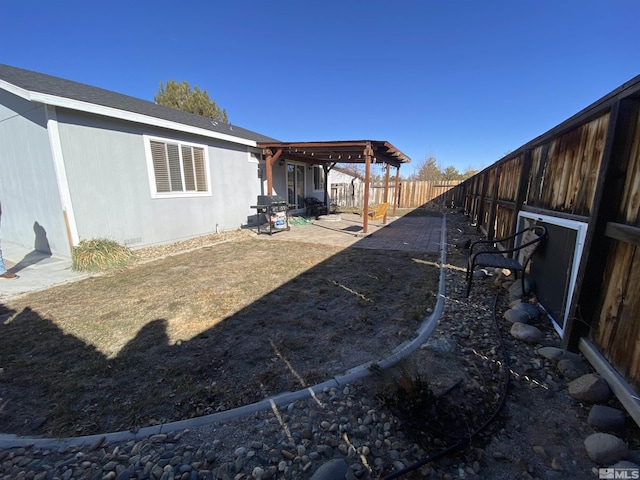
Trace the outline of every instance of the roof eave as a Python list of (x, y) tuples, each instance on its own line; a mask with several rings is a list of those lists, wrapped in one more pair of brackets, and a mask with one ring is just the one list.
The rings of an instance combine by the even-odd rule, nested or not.
[(127, 121), (149, 125), (197, 135), (252, 147), (258, 146), (255, 141), (184, 124), (151, 116), (73, 99), (23, 89), (3, 80), (0, 80), (0, 88), (28, 101), (37, 102), (56, 107), (65, 108)]

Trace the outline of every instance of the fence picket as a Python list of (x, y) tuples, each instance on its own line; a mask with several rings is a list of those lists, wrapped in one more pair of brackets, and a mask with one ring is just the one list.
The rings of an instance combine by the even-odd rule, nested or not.
[[(458, 180), (446, 180), (442, 181), (405, 181), (399, 183), (398, 188), (401, 193), (398, 197), (395, 186), (390, 184), (388, 198), (390, 203), (396, 202), (397, 208), (418, 208), (433, 200), (437, 199), (443, 202), (450, 202), (454, 198), (448, 199), (445, 194), (462, 182)], [(339, 207), (349, 207), (362, 208), (364, 204), (364, 183), (339, 183), (331, 185), (331, 203)], [(374, 183), (370, 185), (370, 205), (384, 203), (384, 183)]]

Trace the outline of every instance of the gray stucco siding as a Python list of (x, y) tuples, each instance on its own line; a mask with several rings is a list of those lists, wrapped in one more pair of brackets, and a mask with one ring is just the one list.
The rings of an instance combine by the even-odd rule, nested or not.
[(221, 231), (237, 229), (248, 224), (252, 216), (256, 215), (256, 210), (249, 208), (257, 203), (257, 198), (261, 193), (261, 180), (258, 176), (258, 164), (246, 149), (229, 149), (220, 144), (210, 148), (211, 169), (213, 218)]
[[(237, 229), (250, 212), (249, 206), (255, 201), (259, 188), (256, 163), (250, 163), (247, 147), (171, 131), (69, 111), (58, 111), (60, 134), (79, 236), (82, 239), (106, 237), (125, 243), (134, 248), (153, 244), (166, 243), (214, 232), (217, 225), (220, 230)], [(162, 198), (153, 198), (149, 177), (149, 170), (144, 135), (172, 141), (178, 141), (201, 145), (206, 149), (209, 165), (209, 195)]]
[(144, 146), (140, 135), (128, 127), (126, 122), (109, 122), (97, 117), (58, 110), (59, 129), (63, 155), (79, 239), (108, 238), (121, 242), (141, 235), (145, 220), (148, 216), (148, 206), (149, 192), (144, 155)]
[(55, 254), (66, 256), (70, 254), (70, 248), (67, 236), (62, 206), (49, 138), (46, 126), (46, 115), (44, 105), (30, 102), (0, 89), (0, 171), (0, 201), (2, 205), (2, 223), (0, 227), (0, 238), (33, 249), (46, 249)]

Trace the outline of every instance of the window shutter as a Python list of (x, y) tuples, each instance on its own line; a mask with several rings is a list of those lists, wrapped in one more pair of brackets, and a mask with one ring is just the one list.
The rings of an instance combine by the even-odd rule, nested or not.
[(197, 191), (205, 192), (208, 190), (205, 165), (204, 150), (200, 148), (193, 148), (194, 158), (194, 165), (197, 183)]
[(178, 145), (172, 144), (167, 144), (167, 152), (168, 156), (169, 170), (171, 186), (171, 191), (183, 191), (182, 176), (181, 170), (179, 150)]
[(193, 148), (189, 146), (182, 146), (183, 169), (184, 173), (185, 187), (186, 191), (196, 191), (196, 186), (194, 166), (193, 154), (192, 152)]
[(169, 174), (165, 144), (160, 142), (152, 141), (150, 143), (157, 192), (169, 192), (170, 190)]
[(206, 173), (205, 152), (204, 148), (177, 143), (170, 143), (154, 140), (149, 140), (156, 187), (156, 193), (187, 192), (208, 192), (208, 182)]

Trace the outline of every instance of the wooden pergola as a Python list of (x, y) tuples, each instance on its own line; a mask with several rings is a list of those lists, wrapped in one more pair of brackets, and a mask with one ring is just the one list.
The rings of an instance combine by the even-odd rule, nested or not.
[[(323, 167), (324, 178), (328, 179), (329, 172), (338, 164), (352, 163), (365, 165), (365, 183), (363, 216), (363, 233), (368, 233), (370, 172), (372, 163), (381, 163), (386, 165), (384, 193), (384, 201), (388, 202), (390, 170), (392, 166), (396, 168), (395, 177), (395, 191), (398, 192), (399, 172), (401, 164), (410, 162), (410, 158), (387, 141), (363, 140), (355, 141), (297, 142), (258, 142), (258, 146), (262, 148), (266, 164), (267, 192), (270, 196), (273, 192), (273, 166), (279, 159), (286, 159), (312, 165), (319, 165)], [(328, 203), (328, 181), (324, 183), (324, 204)], [(393, 200), (393, 213), (395, 213), (397, 202)], [(382, 223), (386, 223), (386, 214)]]

